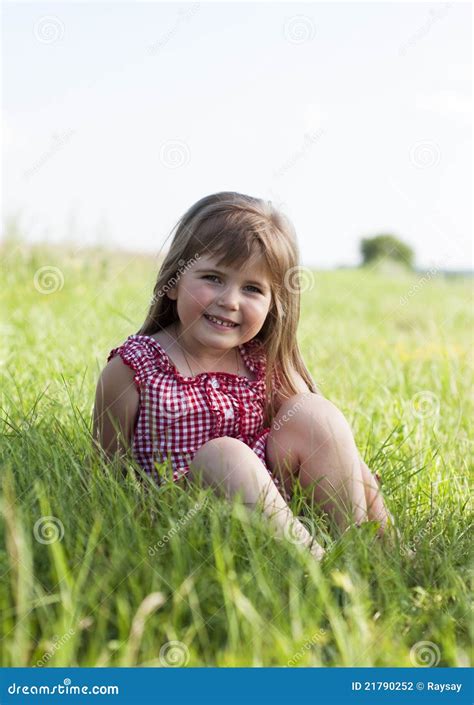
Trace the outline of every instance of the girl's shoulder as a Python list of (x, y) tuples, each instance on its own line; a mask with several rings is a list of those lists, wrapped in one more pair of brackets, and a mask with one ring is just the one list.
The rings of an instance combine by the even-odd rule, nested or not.
[(135, 378), (137, 382), (142, 383), (152, 374), (160, 370), (165, 371), (171, 371), (171, 366), (169, 358), (160, 343), (152, 337), (147, 335), (133, 334), (126, 339), (123, 344), (111, 350), (107, 358), (107, 362), (119, 355), (124, 363), (133, 369), (135, 373)]

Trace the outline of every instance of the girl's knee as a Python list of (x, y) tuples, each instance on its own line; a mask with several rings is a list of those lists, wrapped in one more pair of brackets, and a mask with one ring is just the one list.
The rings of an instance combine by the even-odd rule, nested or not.
[(196, 453), (190, 466), (190, 472), (191, 478), (199, 473), (201, 474), (206, 482), (218, 483), (229, 473), (229, 463), (235, 464), (240, 462), (246, 454), (253, 452), (246, 444), (239, 440), (231, 437), (224, 436), (212, 439), (202, 445)]
[(279, 411), (278, 425), (287, 422), (292, 425), (303, 443), (309, 441), (313, 444), (341, 443), (352, 442), (352, 433), (348, 423), (343, 414), (332, 402), (320, 394), (308, 392), (295, 395), (285, 401)]
[(309, 419), (315, 421), (318, 433), (323, 440), (340, 444), (353, 443), (353, 436), (349, 424), (343, 413), (329, 400), (321, 396), (319, 396), (313, 401), (312, 406), (309, 412)]
[(249, 448), (242, 441), (228, 436), (224, 436), (222, 437), (214, 438), (203, 444), (195, 454), (193, 462), (205, 458), (209, 460), (217, 458), (228, 457), (230, 454), (242, 452), (243, 448)]

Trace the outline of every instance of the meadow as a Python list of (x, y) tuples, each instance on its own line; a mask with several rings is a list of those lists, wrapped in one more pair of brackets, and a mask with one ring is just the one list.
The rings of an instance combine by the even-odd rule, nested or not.
[(296, 543), (274, 539), (263, 517), (216, 497), (210, 489), (153, 483), (130, 461), (125, 475), (116, 465), (104, 465), (91, 451), (91, 417), (96, 381), (110, 350), (139, 328), (146, 314), (158, 266), (156, 257), (104, 250), (26, 245), (12, 239), (2, 245), (0, 389), (1, 447), (0, 636), (1, 666), (291, 666), (468, 666), (471, 640), (469, 609), (470, 510), (468, 481), (472, 444), (469, 435), (472, 412), (472, 280), (432, 273), (387, 275), (372, 269), (303, 272), (302, 310), (298, 339), (306, 364), (322, 392), (342, 410), (352, 426), (359, 449), (370, 468), (382, 477), (384, 495), (400, 529), (402, 543), (377, 541), (372, 523), (337, 536), (302, 493), (297, 490), (291, 504), (327, 549), (328, 557), (320, 566)]

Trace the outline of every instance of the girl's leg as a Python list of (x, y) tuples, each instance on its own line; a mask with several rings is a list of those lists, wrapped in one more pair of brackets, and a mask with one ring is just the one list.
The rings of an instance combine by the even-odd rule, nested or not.
[[(267, 461), (273, 472), (281, 471), (286, 489), (298, 474), (302, 487), (312, 487), (314, 499), (336, 522), (342, 530), (353, 522), (359, 524), (369, 518), (365, 484), (368, 480), (364, 476), (358, 451), (350, 428), (343, 414), (328, 400), (321, 395), (308, 392), (294, 396), (284, 402), (275, 418), (267, 440)], [(379, 504), (374, 502), (373, 492), (370, 488), (370, 513), (381, 510)]]
[(205, 484), (214, 488), (229, 499), (239, 492), (245, 505), (253, 508), (262, 500), (263, 510), (278, 537), (295, 537), (298, 543), (308, 547), (315, 558), (320, 559), (325, 552), (303, 525), (293, 514), (261, 461), (248, 445), (237, 439), (229, 437), (214, 438), (202, 446), (197, 452), (190, 467), (188, 476), (192, 481), (193, 477), (201, 476)]

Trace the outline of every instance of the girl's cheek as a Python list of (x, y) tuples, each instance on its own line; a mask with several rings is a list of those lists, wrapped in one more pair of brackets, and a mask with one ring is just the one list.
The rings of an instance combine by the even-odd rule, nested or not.
[(212, 293), (208, 287), (202, 286), (198, 286), (191, 290), (190, 289), (190, 293), (195, 302), (197, 302), (202, 306), (207, 306), (212, 299)]
[(265, 317), (267, 314), (269, 310), (270, 305), (266, 302), (258, 302), (253, 305), (253, 312), (255, 316), (260, 317)]

